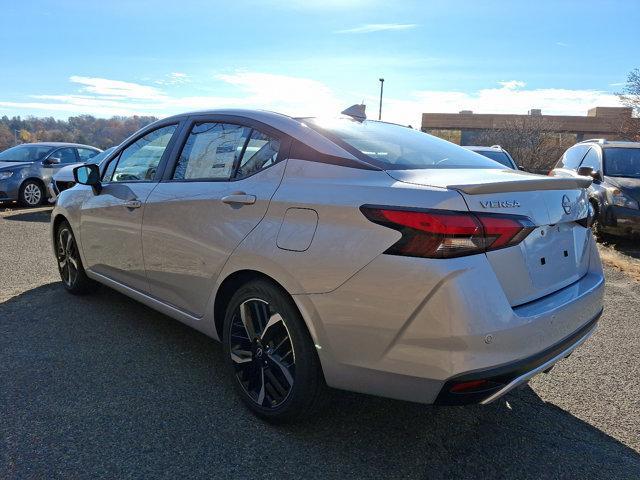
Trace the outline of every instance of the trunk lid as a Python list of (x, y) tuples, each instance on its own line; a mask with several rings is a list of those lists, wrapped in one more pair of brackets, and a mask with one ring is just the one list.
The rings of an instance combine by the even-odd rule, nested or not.
[(576, 281), (586, 274), (589, 263), (589, 243), (592, 231), (575, 222), (588, 215), (588, 197), (585, 189), (592, 181), (581, 177), (564, 178), (535, 175), (517, 171), (493, 169), (426, 169), (422, 170), (386, 171), (390, 176), (402, 182), (446, 188), (459, 191), (471, 212), (498, 213), (527, 216), (537, 226), (519, 245), (485, 253), (512, 307), (523, 304), (554, 292)]

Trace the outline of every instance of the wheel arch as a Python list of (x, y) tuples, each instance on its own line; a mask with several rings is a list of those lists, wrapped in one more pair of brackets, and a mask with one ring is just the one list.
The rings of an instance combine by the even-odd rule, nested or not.
[(312, 319), (314, 313), (310, 311), (309, 306), (299, 301), (300, 299), (291, 294), (285, 286), (286, 282), (280, 281), (272, 275), (254, 269), (244, 268), (229, 273), (220, 284), (215, 293), (213, 308), (213, 322), (216, 334), (219, 340), (223, 342), (223, 329), (225, 313), (226, 308), (233, 295), (238, 288), (250, 281), (260, 279), (268, 281), (274, 285), (290, 298), (300, 314), (311, 337), (314, 342), (316, 341), (318, 332)]
[(225, 312), (229, 302), (236, 291), (243, 285), (251, 281), (260, 279), (265, 280), (275, 285), (287, 295), (291, 296), (283, 286), (282, 284), (270, 276), (260, 271), (248, 269), (242, 269), (230, 273), (220, 284), (216, 292), (213, 311), (215, 330), (218, 337), (222, 342), (223, 336), (223, 328)]

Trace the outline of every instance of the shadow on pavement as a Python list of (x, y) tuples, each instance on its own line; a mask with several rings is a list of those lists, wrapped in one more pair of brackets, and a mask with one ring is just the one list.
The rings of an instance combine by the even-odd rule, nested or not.
[(433, 407), (334, 391), (326, 407), (306, 423), (283, 427), (270, 426), (254, 418), (238, 402), (223, 364), (220, 346), (212, 340), (105, 287), (85, 298), (69, 296), (59, 284), (47, 284), (0, 303), (0, 478), (102, 477), (171, 478), (218, 476), (225, 478), (566, 478), (639, 478), (640, 456), (631, 449), (569, 413), (543, 401), (528, 387), (507, 396), (506, 400), (484, 407)]
[(18, 213), (7, 213), (5, 210), (5, 213), (1, 218), (12, 221), (32, 222), (49, 223), (51, 218), (51, 209), (45, 210), (38, 210), (30, 211), (27, 209), (25, 210), (18, 210)]

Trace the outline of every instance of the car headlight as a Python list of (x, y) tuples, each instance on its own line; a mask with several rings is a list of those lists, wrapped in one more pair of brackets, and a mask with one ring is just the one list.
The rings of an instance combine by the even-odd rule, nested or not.
[(635, 200), (624, 194), (623, 192), (616, 188), (610, 190), (613, 205), (626, 208), (636, 209), (640, 209), (638, 201)]
[(3, 180), (9, 178), (13, 175), (14, 172), (12, 171), (3, 171), (5, 172), (0, 172), (0, 180)]

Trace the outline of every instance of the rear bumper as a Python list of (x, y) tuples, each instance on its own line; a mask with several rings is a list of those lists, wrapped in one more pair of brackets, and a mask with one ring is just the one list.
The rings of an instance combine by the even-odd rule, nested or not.
[(603, 230), (608, 233), (624, 236), (625, 235), (640, 235), (640, 210), (633, 209), (615, 206), (609, 206), (606, 211), (603, 226)]
[[(602, 309), (592, 320), (564, 340), (533, 356), (512, 363), (489, 369), (466, 373), (449, 379), (444, 385), (434, 403), (441, 405), (461, 405), (477, 403), (488, 404), (504, 395), (515, 388), (525, 383), (534, 376), (550, 369), (559, 361), (567, 357), (594, 333), (599, 319), (602, 313)], [(455, 392), (456, 388), (474, 382), (484, 382), (474, 389)]]
[(442, 398), (447, 382), (480, 372), (501, 377), (493, 390), (459, 403), (481, 402), (500, 389), (503, 394), (560, 359), (581, 343), (578, 333), (590, 331), (603, 308), (604, 277), (595, 242), (590, 241), (590, 263), (587, 273), (577, 281), (549, 295), (516, 307), (510, 305), (486, 257), (481, 255), (443, 261), (382, 255), (330, 294), (293, 295), (305, 319), (313, 324), (314, 338), (327, 383), (332, 387), (423, 403), (453, 403)]

